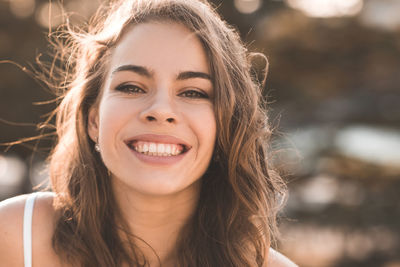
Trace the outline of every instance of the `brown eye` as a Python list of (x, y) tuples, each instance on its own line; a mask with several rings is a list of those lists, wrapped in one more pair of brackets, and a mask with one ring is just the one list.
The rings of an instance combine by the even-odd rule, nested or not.
[(118, 86), (117, 86), (115, 90), (125, 93), (132, 94), (136, 94), (145, 93), (145, 91), (141, 88), (135, 85), (129, 84), (122, 84)]
[(181, 96), (189, 98), (209, 98), (207, 94), (206, 93), (195, 90), (188, 90), (183, 92), (179, 95)]

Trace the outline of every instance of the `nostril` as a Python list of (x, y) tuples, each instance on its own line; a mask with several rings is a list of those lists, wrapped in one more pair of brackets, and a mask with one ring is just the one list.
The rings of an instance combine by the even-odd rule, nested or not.
[(155, 121), (156, 120), (155, 117), (151, 116), (147, 116), (146, 119), (149, 121)]
[(158, 116), (147, 115), (145, 118), (148, 122), (153, 122), (157, 121), (162, 122), (162, 121), (166, 122), (171, 123), (175, 122), (175, 118), (171, 117), (163, 118), (158, 118)]

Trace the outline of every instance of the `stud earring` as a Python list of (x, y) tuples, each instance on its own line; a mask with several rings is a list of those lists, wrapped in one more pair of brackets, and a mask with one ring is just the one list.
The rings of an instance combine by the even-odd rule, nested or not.
[(98, 137), (96, 137), (96, 140), (94, 148), (95, 148), (95, 151), (100, 152), (100, 147), (98, 141)]
[(212, 157), (212, 161), (215, 162), (219, 162), (220, 160), (219, 149), (216, 147), (213, 153)]

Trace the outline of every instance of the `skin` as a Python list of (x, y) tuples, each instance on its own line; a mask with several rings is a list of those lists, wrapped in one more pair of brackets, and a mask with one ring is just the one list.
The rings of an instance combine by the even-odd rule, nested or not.
[[(216, 133), (216, 124), (212, 103), (213, 87), (211, 80), (202, 77), (179, 79), (179, 74), (190, 72), (200, 73), (210, 76), (207, 58), (199, 40), (189, 30), (178, 24), (145, 23), (131, 28), (114, 49), (99, 106), (91, 110), (89, 116), (89, 134), (94, 141), (98, 139), (102, 158), (106, 166), (111, 171), (116, 188), (123, 184), (133, 193), (154, 197), (172, 195), (189, 188), (200, 178), (207, 168), (213, 152)], [(141, 134), (166, 135), (176, 137), (192, 147), (178, 163), (165, 164), (152, 164), (144, 163), (133, 155), (124, 141)], [(145, 74), (135, 69), (123, 70), (133, 65), (144, 69), (149, 73)]]
[[(110, 170), (113, 188), (118, 203), (133, 233), (147, 242), (156, 252), (164, 266), (170, 267), (174, 266), (175, 258), (174, 246), (178, 233), (182, 226), (193, 213), (198, 199), (202, 176), (206, 170), (212, 156), (216, 134), (216, 125), (213, 109), (213, 83), (206, 77), (210, 75), (208, 60), (199, 40), (184, 26), (172, 23), (145, 23), (133, 27), (127, 31), (112, 53), (106, 78), (98, 104), (90, 110), (88, 132), (91, 138), (99, 143), (101, 155), (105, 165)], [(7, 266), (23, 266), (22, 220), (26, 196), (19, 196), (0, 203), (0, 261)], [(61, 266), (59, 259), (51, 247), (51, 240), (55, 222), (58, 216), (53, 207), (53, 195), (49, 193), (38, 197), (35, 203), (33, 219), (33, 266), (50, 267)], [(184, 141), (190, 148), (179, 161), (162, 164), (142, 160), (126, 146), (126, 140), (143, 134), (169, 135)], [(268, 257), (269, 267), (296, 266), (280, 254), (272, 250)], [(159, 266), (157, 258), (147, 245), (139, 245), (150, 262), (151, 266)], [(142, 66), (141, 71), (125, 70), (127, 65)], [(144, 75), (143, 69), (149, 72)]]
[[(189, 30), (179, 24), (151, 23), (144, 23), (130, 29), (124, 36), (113, 52), (101, 99), (98, 106), (91, 110), (89, 116), (89, 134), (93, 140), (98, 140), (103, 161), (112, 174), (113, 187), (117, 201), (128, 222), (133, 222), (130, 226), (133, 233), (143, 239), (155, 249), (164, 263), (173, 257), (173, 248), (179, 230), (195, 209), (199, 192), (201, 177), (208, 167), (213, 151), (216, 134), (216, 124), (212, 103), (213, 87), (211, 80), (203, 77), (210, 76), (207, 57), (200, 41)], [(125, 141), (142, 134), (165, 135), (177, 137), (191, 148), (180, 161), (164, 164), (144, 162), (134, 154)], [(152, 263), (156, 263), (157, 259), (149, 247), (143, 244), (142, 248)], [(199, 73), (191, 78), (182, 79), (182, 73)]]

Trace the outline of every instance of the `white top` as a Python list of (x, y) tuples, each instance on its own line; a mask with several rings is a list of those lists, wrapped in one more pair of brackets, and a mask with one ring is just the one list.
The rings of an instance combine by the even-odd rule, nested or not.
[(31, 193), (26, 200), (25, 205), (24, 211), (23, 226), (23, 239), (24, 259), (24, 266), (27, 267), (32, 267), (32, 223), (33, 211), (35, 199), (38, 194), (39, 193)]

